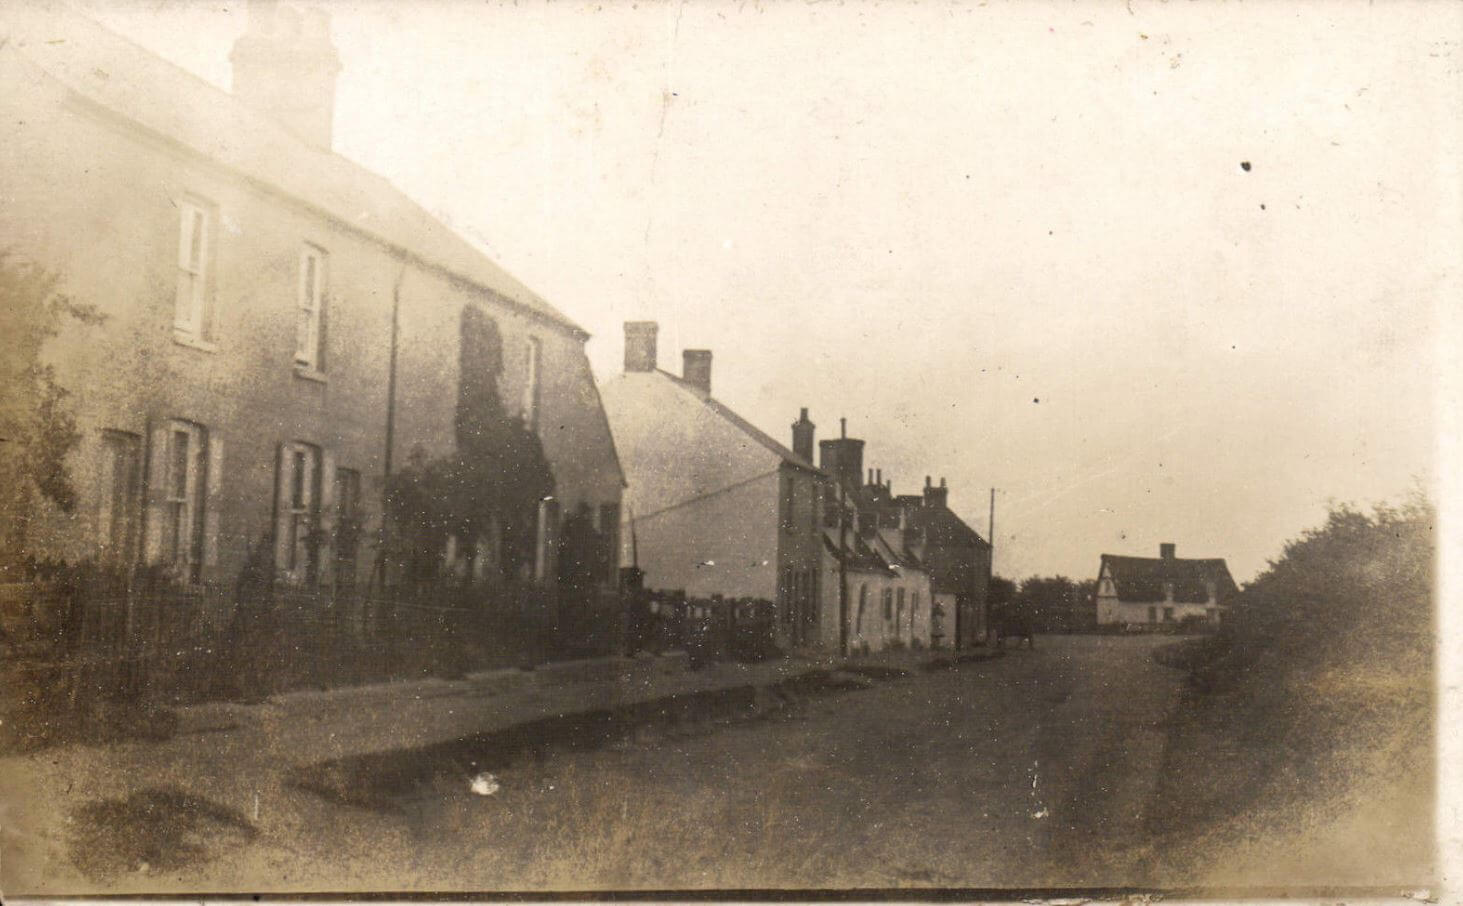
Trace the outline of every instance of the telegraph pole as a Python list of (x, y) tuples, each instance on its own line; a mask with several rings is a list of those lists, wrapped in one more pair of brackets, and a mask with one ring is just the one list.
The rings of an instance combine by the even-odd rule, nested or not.
[(384, 444), (381, 524), (379, 528), (377, 557), (368, 586), (379, 581), (381, 589), (385, 587), (387, 578), (387, 550), (389, 539), (389, 516), (390, 481), (393, 471), (393, 454), (395, 439), (395, 417), (397, 386), (397, 369), (401, 291), (407, 265), (403, 264), (394, 285), (391, 314)]
[[(845, 449), (840, 448), (837, 463), (839, 468), (835, 470), (834, 479), (838, 486), (839, 516), (839, 542), (838, 555), (839, 593), (839, 635), (841, 656), (847, 657), (849, 653), (848, 596), (846, 569), (846, 537), (847, 519), (844, 484), (841, 473), (844, 463), (842, 457), (847, 454)], [(846, 439), (846, 418), (840, 417), (840, 439)]]
[(993, 486), (990, 490), (990, 497), (988, 531), (988, 540), (990, 547), (990, 554), (988, 558), (986, 591), (984, 604), (985, 612), (982, 622), (984, 628), (988, 633), (989, 627), (990, 602), (989, 598), (993, 577), (994, 549), (994, 515), (996, 490)]

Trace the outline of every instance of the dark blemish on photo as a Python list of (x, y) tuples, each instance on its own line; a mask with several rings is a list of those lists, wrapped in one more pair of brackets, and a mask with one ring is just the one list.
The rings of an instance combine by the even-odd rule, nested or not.
[(1242, 161), (1240, 165), (1242, 169), (1246, 172), (1251, 171), (1252, 166), (1249, 161)]

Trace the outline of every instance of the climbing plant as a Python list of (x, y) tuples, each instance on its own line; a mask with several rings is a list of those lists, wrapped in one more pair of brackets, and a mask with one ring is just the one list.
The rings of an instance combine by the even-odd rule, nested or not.
[(420, 447), (412, 450), (405, 468), (388, 479), (387, 510), (392, 523), (393, 545), (409, 582), (427, 582), (439, 578), (450, 537), (469, 551), (481, 541), (497, 540), (497, 565), (507, 579), (520, 575), (534, 557), (539, 502), (553, 493), (555, 480), (537, 435), (518, 417), (506, 412), (498, 387), (503, 368), (503, 343), (495, 321), (474, 306), (466, 306), (461, 314), (459, 380), (454, 422), (455, 446), (449, 454), (430, 459)]
[(45, 346), (69, 323), (96, 325), (105, 319), (99, 311), (58, 291), (60, 276), (32, 262), (18, 260), (10, 253), (0, 250), (0, 335), (5, 337), (4, 352), (0, 354), (0, 483), (6, 490), (0, 497), (0, 547), (5, 558), (12, 561), (37, 553), (28, 549), (27, 528), (39, 505), (48, 505), (70, 514), (76, 507), (76, 492), (65, 460), (81, 438), (69, 401), (69, 390), (61, 385), (55, 367), (44, 359)]

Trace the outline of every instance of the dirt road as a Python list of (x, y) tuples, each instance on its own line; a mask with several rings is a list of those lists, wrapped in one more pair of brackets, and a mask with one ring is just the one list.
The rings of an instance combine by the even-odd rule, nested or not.
[[(175, 870), (148, 864), (107, 880), (112, 889), (308, 890), (403, 889), (434, 890), (742, 888), (1041, 887), (1145, 884), (1154, 879), (1154, 855), (1142, 845), (1142, 815), (1163, 755), (1162, 722), (1176, 702), (1179, 674), (1148, 657), (1158, 639), (1105, 637), (1041, 638), (1034, 649), (955, 669), (875, 680), (868, 688), (800, 695), (758, 717), (687, 723), (633, 734), (604, 746), (530, 753), (503, 767), (469, 747), (375, 761), (372, 769), (419, 778), (364, 806), (339, 804), (285, 783), (222, 820), (222, 832), (201, 828), (172, 844), (194, 846), (198, 858)], [(498, 789), (484, 797), (469, 789), (484, 765), (493, 765)]]

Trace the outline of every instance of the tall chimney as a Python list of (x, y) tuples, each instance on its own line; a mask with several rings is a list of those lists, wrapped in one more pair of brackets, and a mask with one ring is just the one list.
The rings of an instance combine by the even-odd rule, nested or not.
[(657, 369), (657, 345), (658, 323), (653, 321), (626, 321), (624, 325), (624, 372), (651, 372)]
[(711, 377), (712, 351), (703, 349), (685, 349), (683, 353), (683, 379), (705, 394), (710, 396), (711, 388)]
[(1160, 543), (1160, 555), (1161, 559), (1170, 560), (1175, 559), (1176, 551), (1176, 545), (1173, 543)]
[(809, 420), (808, 409), (805, 407), (800, 410), (800, 416), (798, 421), (792, 424), (793, 452), (811, 464), (814, 460), (814, 439), (815, 425)]
[(342, 65), (330, 37), (329, 16), (323, 10), (281, 4), (274, 0), (249, 0), (246, 32), (236, 40), (231, 53), (233, 93), (245, 104), (275, 119), (305, 142), (324, 151), (331, 149), (336, 79)]
[(820, 459), (819, 466), (847, 489), (851, 490), (858, 487), (863, 469), (862, 460), (864, 440), (841, 437), (819, 442)]

